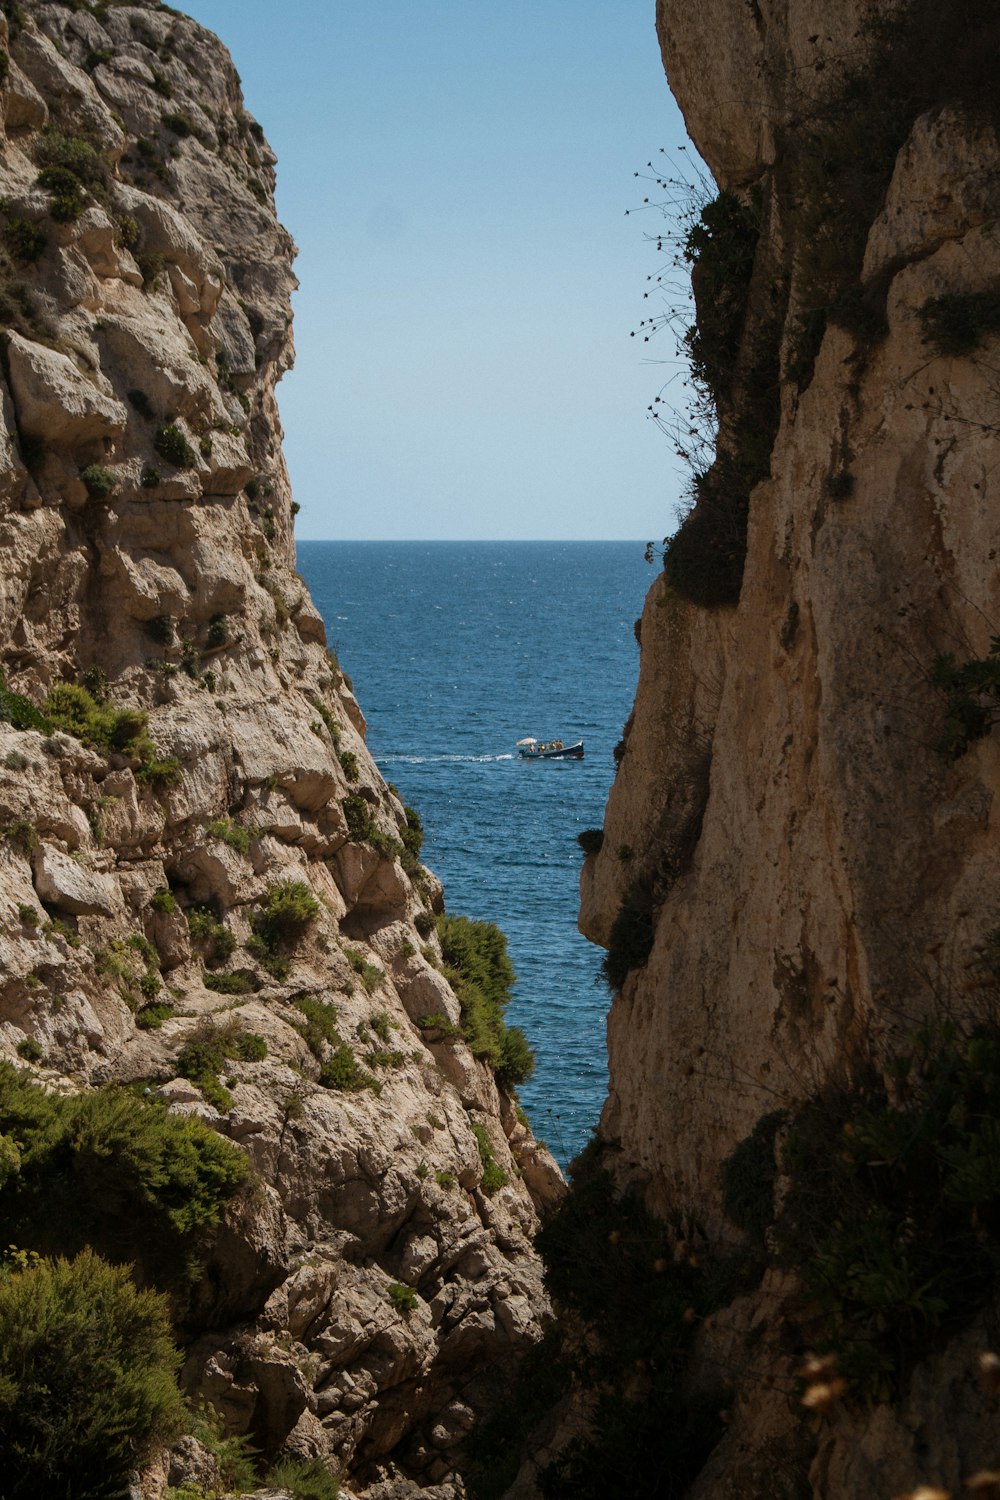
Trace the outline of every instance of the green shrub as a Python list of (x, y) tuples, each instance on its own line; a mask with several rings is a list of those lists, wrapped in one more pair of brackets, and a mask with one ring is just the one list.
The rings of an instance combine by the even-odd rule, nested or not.
[(340, 753), (339, 759), (341, 766), (348, 781), (353, 782), (359, 780), (359, 769), (357, 759), (354, 753), (350, 751), (344, 751)]
[(352, 971), (360, 978), (364, 988), (369, 995), (373, 994), (385, 977), (381, 969), (367, 961), (362, 953), (358, 950), (346, 948), (344, 952)]
[(182, 635), (180, 641), (182, 648), (181, 666), (186, 674), (193, 679), (197, 679), (200, 668), (200, 655), (192, 640)]
[(407, 873), (415, 873), (418, 867), (424, 839), (424, 832), (421, 818), (418, 812), (408, 805), (404, 808), (406, 821), (400, 832), (405, 853), (403, 863)]
[(164, 97), (168, 98), (172, 96), (173, 88), (169, 78), (164, 72), (154, 66), (150, 65), (150, 71), (153, 82), (153, 87), (157, 93)]
[(0, 1132), (16, 1141), (22, 1159), (16, 1181), (7, 1185), (0, 1214), (3, 1239), (48, 1254), (72, 1254), (89, 1244), (117, 1259), (137, 1261), (145, 1278), (171, 1286), (186, 1273), (188, 1253), (217, 1222), (224, 1205), (249, 1177), (247, 1156), (195, 1118), (171, 1115), (161, 1100), (113, 1086), (75, 1096), (50, 1095), (9, 1065), (0, 1065)]
[(251, 1032), (243, 1032), (238, 1041), (237, 1056), (240, 1060), (252, 1062), (264, 1060), (267, 1054), (267, 1048), (265, 1040), (259, 1034)]
[(304, 1020), (297, 1028), (310, 1050), (317, 1059), (322, 1059), (326, 1046), (335, 1047), (342, 1041), (336, 1027), (336, 1008), (331, 1004), (323, 1002), (310, 995), (303, 995), (295, 998), (293, 1004), (302, 1013)]
[(485, 1194), (491, 1195), (508, 1182), (507, 1175), (495, 1160), (488, 1134), (484, 1126), (474, 1122), (472, 1129), (477, 1145), (483, 1170), (480, 1185)]
[(72, 1495), (75, 1500), (118, 1500), (135, 1468), (183, 1429), (184, 1411), (173, 1373), (179, 1361), (172, 1346), (166, 1305), (157, 1293), (137, 1290), (124, 1267), (111, 1266), (86, 1248), (75, 1260), (40, 1261), (0, 1280), (0, 1450), (4, 1451), (4, 1500), (38, 1500), (39, 1496)]
[(320, 1070), (319, 1081), (323, 1087), (346, 1092), (356, 1092), (367, 1088), (377, 1093), (381, 1093), (381, 1085), (360, 1066), (347, 1044), (342, 1041), (323, 1063)]
[(17, 1044), (17, 1054), (24, 1060), (30, 1062), (37, 1062), (43, 1057), (43, 1051), (39, 1043), (33, 1038), (26, 1038)]
[(176, 758), (162, 758), (148, 735), (148, 714), (138, 709), (118, 709), (100, 701), (83, 686), (62, 682), (53, 688), (46, 699), (45, 712), (52, 726), (62, 729), (98, 751), (120, 753), (140, 762), (134, 773), (137, 780), (162, 789), (175, 785), (182, 775), (180, 765)]
[(461, 1035), (460, 1030), (450, 1021), (446, 1015), (440, 1012), (434, 1012), (419, 1017), (417, 1024), (421, 1030), (434, 1031), (440, 1031), (446, 1036)]
[(602, 850), (604, 838), (604, 829), (587, 829), (578, 834), (577, 841), (585, 855), (596, 855)]
[(8, 23), (10, 39), (16, 39), (21, 33), (27, 23), (27, 16), (21, 0), (0, 0), (0, 9), (7, 18)]
[(414, 919), (414, 925), (419, 935), (425, 938), (429, 936), (436, 928), (436, 919), (432, 912), (422, 910), (418, 911)]
[(330, 735), (335, 748), (339, 747), (342, 736), (342, 730), (330, 709), (317, 697), (310, 697), (309, 701), (319, 714)]
[(206, 646), (210, 649), (218, 648), (228, 643), (229, 639), (228, 625), (225, 614), (216, 614), (210, 619), (206, 635)]
[(175, 1014), (175, 1007), (170, 1002), (155, 1002), (144, 1005), (136, 1014), (136, 1026), (143, 1030), (154, 1030), (159, 1028), (164, 1022)]
[(375, 1013), (370, 1022), (371, 1029), (379, 1039), (385, 1043), (390, 1042), (391, 1034), (395, 1024), (386, 1011)]
[(510, 1093), (532, 1076), (535, 1065), (535, 1055), (522, 1028), (505, 1024), (499, 1038), (499, 1060), (493, 1068), (499, 1087)]
[(350, 794), (344, 800), (342, 804), (351, 841), (365, 842), (374, 827), (368, 802), (358, 794)]
[(405, 1316), (417, 1307), (419, 1299), (415, 1290), (411, 1287), (402, 1283), (392, 1282), (388, 1288), (389, 1296), (396, 1310)]
[(154, 466), (148, 462), (143, 465), (140, 482), (142, 488), (150, 489), (158, 486), (161, 482), (161, 475), (159, 470)]
[[(760, 194), (752, 193), (746, 203), (724, 190), (688, 226), (681, 255), (691, 266), (697, 319), (684, 337), (696, 396), (687, 423), (692, 432), (678, 444), (678, 452), (694, 469), (689, 495), (694, 504), (676, 533), (666, 540), (663, 558), (666, 581), (677, 594), (707, 608), (736, 603), (739, 597), (746, 551), (747, 515), (751, 488), (769, 474), (770, 456), (780, 419), (779, 357), (783, 319), (776, 310), (765, 323), (753, 315), (749, 301), (761, 224)], [(716, 454), (709, 465), (700, 460), (701, 450), (714, 446)]]
[(350, 794), (342, 803), (350, 837), (353, 842), (365, 842), (378, 851), (386, 859), (398, 859), (404, 852), (404, 847), (402, 843), (382, 831), (372, 817), (370, 806), (366, 799), (358, 794)]
[(80, 478), (87, 490), (89, 497), (93, 499), (104, 499), (112, 493), (116, 485), (116, 478), (113, 472), (96, 464), (92, 464), (80, 471)]
[(280, 950), (290, 946), (300, 939), (319, 914), (320, 904), (304, 881), (285, 880), (270, 888), (266, 894), (264, 907), (254, 919), (254, 930), (270, 950)]
[[(133, 255), (138, 251), (141, 241), (141, 233), (138, 222), (131, 214), (121, 214), (116, 217), (115, 222), (117, 240), (123, 248)], [(152, 410), (146, 397), (142, 392), (129, 391), (128, 397), (137, 411), (143, 416), (152, 417)], [(133, 398), (137, 396), (141, 398), (142, 405)]]
[(241, 825), (228, 819), (220, 819), (209, 824), (206, 831), (212, 837), (218, 839), (241, 854), (246, 855), (249, 851), (251, 840), (251, 834), (249, 830)]
[(436, 1184), (446, 1191), (452, 1189), (455, 1185), (456, 1180), (453, 1174), (447, 1170), (441, 1169), (434, 1173)]
[[(52, 325), (34, 290), (23, 281), (19, 281), (12, 255), (3, 242), (3, 234), (0, 234), (0, 327), (12, 329), (30, 339), (53, 339)], [(40, 441), (21, 432), (17, 437), (22, 457), (29, 468), (34, 469), (45, 454), (45, 447)], [(36, 449), (36, 456), (30, 456), (31, 445)]]
[(202, 946), (208, 961), (213, 964), (223, 964), (236, 949), (236, 938), (226, 927), (223, 922), (218, 921), (209, 907), (202, 905), (190, 907), (186, 914), (189, 932), (193, 941)]
[(150, 899), (150, 905), (155, 911), (166, 914), (173, 914), (177, 909), (177, 902), (169, 888), (161, 887), (154, 892)]
[(187, 138), (198, 133), (196, 127), (188, 115), (178, 112), (164, 114), (162, 123), (166, 129), (179, 138)]
[[(142, 278), (142, 291), (155, 291), (165, 265), (162, 255), (149, 255), (142, 251), (135, 258), (135, 263)], [(190, 468), (189, 463), (177, 463), (174, 468)]]
[(367, 841), (383, 858), (390, 860), (400, 859), (404, 853), (403, 845), (396, 839), (373, 825), (368, 834)]
[(180, 428), (175, 423), (165, 423), (158, 428), (154, 437), (153, 445), (158, 455), (175, 468), (185, 469), (194, 467), (196, 463), (196, 455)]
[(134, 774), (137, 782), (150, 786), (156, 791), (163, 792), (177, 786), (183, 778), (183, 770), (177, 757), (164, 757), (153, 755), (149, 760), (144, 760)]
[(36, 828), (26, 820), (20, 819), (10, 824), (0, 833), (0, 837), (22, 852), (27, 855), (32, 854), (39, 844), (39, 838)]
[[(209, 1452), (217, 1465), (220, 1483), (227, 1492), (245, 1492), (258, 1489), (260, 1483), (256, 1452), (248, 1435), (226, 1434), (224, 1418), (212, 1407), (203, 1403), (190, 1415), (188, 1425), (191, 1433)], [(194, 1494), (194, 1500), (206, 1500), (200, 1489)], [(173, 1491), (168, 1491), (168, 1500), (178, 1500)]]
[(23, 264), (31, 264), (39, 259), (47, 247), (48, 241), (46, 235), (35, 223), (22, 217), (15, 217), (7, 220), (3, 232), (4, 242), (15, 260)]
[(9, 723), (13, 728), (21, 730), (34, 729), (46, 734), (51, 731), (52, 725), (27, 698), (8, 690), (3, 672), (0, 668), (0, 721)]
[(77, 933), (64, 920), (56, 918), (47, 921), (43, 924), (42, 931), (44, 935), (63, 939), (71, 948), (80, 948), (81, 940)]
[(339, 1480), (320, 1459), (284, 1459), (268, 1471), (267, 1482), (270, 1487), (288, 1491), (293, 1500), (338, 1500), (340, 1493)]
[(503, 1017), (515, 980), (503, 933), (492, 923), (475, 921), (459, 916), (451, 917), (443, 915), (436, 922), (441, 943), (445, 975), (460, 1000), (463, 1033), (474, 1055), (488, 1062), (493, 1069), (499, 1086), (509, 1092), (530, 1077), (535, 1059), (519, 1028), (507, 1028)]
[[(20, 1169), (21, 1159), (21, 1154), (16, 1142), (9, 1136), (0, 1134), (0, 1191), (8, 1181), (16, 1176)], [(7, 1268), (0, 1260), (0, 1278)]]
[(155, 949), (142, 935), (136, 934), (126, 940), (112, 939), (103, 947), (95, 950), (94, 956), (97, 973), (114, 981), (123, 1000), (135, 1012), (161, 987), (158, 973), (159, 959)]
[(179, 1076), (187, 1078), (198, 1086), (210, 1102), (223, 1111), (231, 1106), (232, 1098), (220, 1083), (220, 1074), (231, 1061), (261, 1061), (266, 1055), (266, 1043), (259, 1035), (244, 1030), (241, 1022), (234, 1018), (221, 1025), (209, 1020), (199, 1025), (182, 1047), (176, 1065)]
[(81, 135), (68, 136), (52, 123), (45, 127), (34, 148), (35, 160), (41, 168), (56, 168), (68, 173), (79, 184), (86, 186), (98, 197), (103, 197), (109, 174), (108, 164), (93, 142)]
[(38, 175), (36, 184), (53, 194), (52, 217), (58, 222), (71, 222), (80, 216), (85, 206), (84, 190), (81, 183), (74, 173), (63, 167), (46, 167)]
[(737, 368), (746, 319), (760, 227), (759, 201), (744, 202), (726, 190), (707, 203), (686, 232), (682, 251), (683, 259), (691, 266), (697, 311), (697, 320), (688, 330), (684, 338), (694, 380), (711, 395), (716, 408), (731, 391)]
[(402, 1050), (394, 1049), (372, 1048), (365, 1055), (365, 1060), (370, 1066), (378, 1068), (399, 1068), (405, 1064), (407, 1056)]
[(261, 984), (248, 973), (226, 973), (210, 971), (203, 971), (202, 981), (206, 988), (214, 992), (233, 996), (257, 992)]

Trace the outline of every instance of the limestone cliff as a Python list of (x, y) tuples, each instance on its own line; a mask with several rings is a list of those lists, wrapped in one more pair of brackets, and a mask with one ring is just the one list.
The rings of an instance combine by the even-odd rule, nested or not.
[[(443, 974), (434, 918), (441, 887), (419, 861), (419, 826), (369, 758), (362, 716), (294, 564), (291, 500), (273, 388), (291, 362), (292, 243), (273, 209), (274, 156), (243, 104), (233, 64), (217, 39), (165, 4), (9, 3), (0, 19), (0, 312), (3, 320), (0, 467), (0, 1053), (52, 1089), (79, 1090), (134, 1081), (242, 1145), (257, 1172), (257, 1189), (230, 1210), (184, 1321), (186, 1390), (208, 1400), (266, 1453), (316, 1454), (388, 1495), (400, 1466), (423, 1485), (449, 1482), (456, 1447), (512, 1360), (538, 1339), (545, 1303), (532, 1242), (537, 1204), (559, 1188), (558, 1172), (484, 1062), (462, 1040), (460, 1002)], [(215, 1072), (191, 1065), (191, 1040), (215, 1045)]]
[[(947, 1015), (964, 1035), (996, 1005), (995, 978), (982, 950), (1000, 911), (997, 805), (1000, 759), (989, 698), (970, 682), (989, 679), (1000, 614), (998, 503), (1000, 404), (996, 373), (1000, 150), (990, 72), (998, 38), (995, 6), (658, 0), (658, 23), (666, 69), (693, 138), (729, 203), (754, 235), (732, 349), (711, 391), (720, 428), (715, 468), (695, 479), (696, 505), (648, 596), (641, 624), (641, 674), (599, 851), (585, 860), (581, 930), (615, 954), (621, 979), (608, 1021), (611, 1087), (599, 1130), (619, 1182), (640, 1186), (651, 1208), (715, 1250), (740, 1240), (720, 1190), (720, 1170), (764, 1117), (791, 1119), (804, 1102), (857, 1084), (856, 1066), (872, 1067), (872, 1096), (883, 1098), (885, 1067), (926, 1019)], [(728, 1430), (694, 1494), (888, 1496), (924, 1480), (951, 1488), (998, 1456), (971, 1367), (990, 1335), (982, 1328), (907, 1373), (892, 1405), (839, 1404), (817, 1433), (805, 1425), (794, 1373), (817, 1334), (787, 1258), (756, 1293), (711, 1318), (700, 1336), (703, 1365), (737, 1384)], [(739, 560), (733, 588), (713, 595), (694, 567), (696, 542)], [(773, 403), (763, 464), (748, 460), (746, 412), (757, 416)], [(917, 1229), (893, 1245), (893, 1265), (906, 1267)], [(707, 369), (705, 306), (700, 301), (698, 354)], [(832, 1160), (845, 1149), (836, 1123), (825, 1145)]]

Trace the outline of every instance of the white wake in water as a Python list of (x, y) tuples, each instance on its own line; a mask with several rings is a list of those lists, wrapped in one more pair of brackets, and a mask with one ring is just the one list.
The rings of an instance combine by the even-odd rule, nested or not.
[(459, 762), (482, 763), (514, 760), (513, 753), (476, 755), (446, 754), (424, 755), (381, 753), (376, 757), (379, 764), (399, 763), (414, 764), (428, 764), (444, 762), (453, 763)]

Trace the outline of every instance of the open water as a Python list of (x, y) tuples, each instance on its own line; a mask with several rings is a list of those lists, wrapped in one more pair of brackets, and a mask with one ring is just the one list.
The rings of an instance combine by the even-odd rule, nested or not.
[[(606, 1089), (605, 1018), (609, 995), (597, 976), (602, 954), (577, 933), (580, 830), (600, 827), (614, 770), (613, 751), (631, 706), (639, 662), (633, 627), (652, 577), (641, 543), (299, 542), (297, 561), (368, 721), (368, 744), (384, 775), (421, 814), (426, 832), (422, 858), (444, 882), (447, 911), (497, 923), (506, 935), (519, 982), (506, 1019), (523, 1027), (537, 1055), (536, 1074), (519, 1092), (535, 1130), (564, 1165), (584, 1146), (598, 1119)], [(529, 763), (517, 757), (515, 742), (528, 735), (586, 742), (583, 762)]]

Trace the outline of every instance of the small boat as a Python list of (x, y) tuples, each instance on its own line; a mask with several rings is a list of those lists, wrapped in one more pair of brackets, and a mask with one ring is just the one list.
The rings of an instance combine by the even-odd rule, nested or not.
[(584, 758), (584, 746), (582, 740), (566, 746), (560, 739), (542, 743), (531, 736), (517, 743), (520, 758), (529, 759), (545, 759), (578, 760)]

